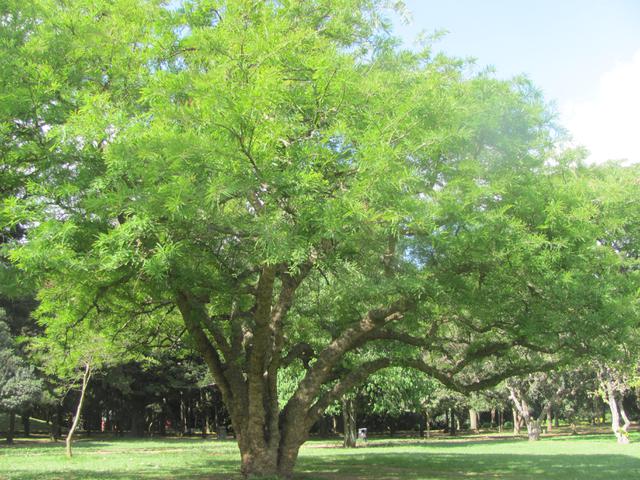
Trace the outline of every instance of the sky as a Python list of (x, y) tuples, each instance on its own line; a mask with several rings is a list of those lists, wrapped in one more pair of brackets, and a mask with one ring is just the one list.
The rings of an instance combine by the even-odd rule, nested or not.
[(411, 48), (422, 32), (431, 33), (437, 30), (447, 30), (447, 34), (435, 44), (435, 50), (459, 57), (474, 57), (479, 67), (493, 66), (498, 77), (507, 78), (524, 73), (543, 91), (547, 100), (553, 102), (562, 125), (569, 130), (575, 145), (584, 145), (590, 152), (589, 161), (599, 163), (611, 159), (624, 159), (628, 162), (640, 162), (640, 0), (404, 0), (410, 15), (409, 23), (403, 22), (400, 16), (394, 16), (395, 33)]

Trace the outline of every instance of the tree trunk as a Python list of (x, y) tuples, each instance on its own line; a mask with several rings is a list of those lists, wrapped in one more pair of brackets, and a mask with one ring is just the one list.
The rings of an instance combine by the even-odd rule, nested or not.
[(491, 411), (491, 415), (490, 426), (492, 430), (495, 426), (496, 413), (496, 409), (492, 407)]
[[(524, 398), (519, 398), (514, 388), (509, 388), (510, 392), (510, 397), (515, 407), (514, 411), (514, 415), (518, 414), (524, 421), (527, 428), (528, 437), (529, 441), (536, 441), (540, 439), (541, 430), (540, 425), (542, 415), (539, 419), (535, 419), (531, 414), (528, 404)], [(514, 419), (514, 429), (516, 424)]]
[(449, 432), (451, 436), (456, 436), (457, 431), (456, 427), (457, 423), (457, 417), (454, 410), (450, 408), (450, 430)]
[(426, 438), (430, 438), (430, 417), (429, 410), (425, 410), (425, 420), (426, 426), (425, 424), (426, 430)]
[(613, 431), (619, 444), (629, 444), (629, 439), (627, 431), (628, 425), (628, 420), (625, 413), (624, 418), (625, 423), (621, 428), (620, 423), (621, 417), (619, 407), (620, 404), (617, 398), (616, 392), (612, 380), (608, 379), (604, 382), (606, 388), (607, 400), (611, 413), (611, 422)]
[(547, 422), (547, 431), (550, 432), (551, 432), (553, 427), (552, 424), (552, 412), (550, 406), (547, 410), (547, 416), (546, 414)]
[(519, 435), (520, 433), (520, 418), (518, 413), (516, 409), (514, 408), (512, 409), (513, 421), (513, 431), (514, 435)]
[(355, 448), (357, 439), (356, 424), (355, 403), (352, 398), (344, 398), (342, 403), (343, 409), (344, 437), (343, 444), (344, 448)]
[(445, 413), (445, 433), (449, 433), (450, 431), (450, 418), (449, 414), (450, 410), (446, 408)]
[(6, 440), (7, 445), (8, 444), (13, 444), (14, 442), (15, 426), (15, 419), (16, 415), (14, 411), (10, 411), (12, 412), (9, 412), (9, 422)]
[(478, 414), (475, 409), (471, 408), (469, 409), (470, 429), (473, 433), (478, 433)]
[(24, 436), (29, 438), (30, 434), (30, 413), (28, 412), (21, 416), (21, 418), (23, 427)]
[(501, 433), (503, 431), (504, 419), (504, 412), (502, 408), (500, 408), (498, 414), (498, 431)]
[(628, 429), (631, 423), (627, 416), (624, 408), (623, 401), (621, 398), (619, 402), (619, 407), (620, 415), (624, 422), (624, 423), (621, 428), (621, 429), (624, 433), (625, 437), (629, 443)]
[(66, 456), (70, 458), (72, 455), (72, 442), (73, 436), (78, 425), (80, 419), (87, 386), (91, 375), (91, 365), (87, 361), (82, 379), (82, 384), (80, 397), (78, 403), (73, 421), (66, 438)]

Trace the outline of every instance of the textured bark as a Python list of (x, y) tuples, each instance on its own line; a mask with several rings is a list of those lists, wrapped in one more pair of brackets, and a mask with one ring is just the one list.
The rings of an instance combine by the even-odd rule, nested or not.
[(355, 406), (355, 401), (351, 398), (344, 398), (342, 402), (343, 415), (344, 431), (343, 448), (356, 448), (357, 434)]

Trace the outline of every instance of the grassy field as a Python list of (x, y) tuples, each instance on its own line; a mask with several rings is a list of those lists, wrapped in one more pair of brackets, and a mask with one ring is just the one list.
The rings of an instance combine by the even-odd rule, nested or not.
[[(640, 478), (640, 435), (636, 434), (631, 445), (618, 446), (611, 435), (587, 435), (544, 438), (536, 443), (510, 437), (467, 437), (455, 439), (407, 440), (374, 440), (365, 448), (350, 450), (339, 448), (337, 442), (309, 441), (301, 451), (296, 478), (307, 480), (347, 479), (352, 480), (406, 480), (484, 478), (499, 479), (618, 479), (622, 480)], [(207, 479), (211, 480), (238, 479), (238, 451), (233, 441), (220, 442), (200, 439), (159, 439), (139, 440), (117, 439), (83, 439), (76, 444), (74, 459), (64, 458), (62, 445), (33, 440), (20, 440), (16, 446), (0, 446), (0, 480), (58, 480), (103, 479), (132, 480)]]

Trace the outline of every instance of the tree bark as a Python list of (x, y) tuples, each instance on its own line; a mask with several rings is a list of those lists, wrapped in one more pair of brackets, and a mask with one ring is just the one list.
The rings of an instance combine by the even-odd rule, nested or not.
[(425, 410), (425, 414), (426, 432), (426, 438), (430, 438), (430, 415), (429, 410)]
[[(622, 404), (617, 397), (617, 393), (614, 382), (607, 368), (601, 376), (601, 383), (604, 383), (606, 398), (606, 403), (608, 403), (611, 414), (611, 422), (613, 431), (619, 444), (629, 444), (629, 438), (627, 430), (629, 425), (629, 421), (623, 409), (621, 409)], [(624, 422), (622, 426), (620, 424), (621, 416)]]
[(456, 429), (457, 423), (457, 416), (455, 413), (454, 409), (450, 409), (450, 430), (449, 432), (451, 436), (456, 436), (457, 432), (457, 427)]
[(85, 365), (85, 368), (82, 379), (82, 384), (80, 397), (78, 403), (73, 421), (66, 438), (66, 456), (70, 458), (72, 457), (72, 442), (73, 436), (77, 427), (81, 416), (86, 390), (91, 374), (91, 365), (88, 361)]
[(6, 440), (7, 445), (8, 444), (13, 444), (14, 442), (15, 428), (15, 422), (16, 414), (14, 411), (10, 411), (12, 412), (9, 412), (9, 422)]
[(513, 422), (513, 431), (514, 435), (519, 435), (520, 433), (520, 417), (516, 408), (512, 408)]
[(345, 448), (355, 448), (357, 440), (355, 404), (354, 399), (350, 398), (343, 398), (342, 404), (343, 412), (344, 433), (343, 446)]
[(476, 410), (470, 407), (469, 412), (470, 426), (470, 430), (475, 433), (478, 433), (478, 414)]
[[(528, 404), (524, 398), (520, 398), (514, 388), (509, 388), (510, 393), (510, 397), (515, 407), (514, 411), (514, 415), (517, 414), (523, 419), (527, 428), (528, 437), (529, 441), (539, 441), (541, 432), (540, 424), (542, 417), (538, 419), (534, 418), (531, 414)], [(516, 423), (514, 419), (514, 428)]]

